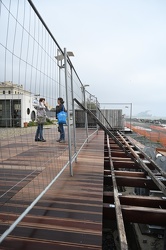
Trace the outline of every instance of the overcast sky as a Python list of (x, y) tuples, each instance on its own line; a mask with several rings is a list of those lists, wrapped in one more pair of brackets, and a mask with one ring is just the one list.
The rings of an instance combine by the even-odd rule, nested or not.
[(58, 0), (33, 0), (34, 4), (57, 41), (61, 48), (67, 48), (67, 51), (73, 51), (75, 56), (71, 60), (83, 84), (89, 84), (88, 91), (97, 97), (100, 103), (125, 103), (123, 102), (132, 103), (133, 107), (133, 115), (147, 110), (154, 116), (162, 116), (166, 117), (166, 0)]

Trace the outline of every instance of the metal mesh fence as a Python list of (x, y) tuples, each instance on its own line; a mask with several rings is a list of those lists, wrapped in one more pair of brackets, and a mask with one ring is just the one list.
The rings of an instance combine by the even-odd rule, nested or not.
[[(3, 224), (0, 230), (0, 242), (12, 230), (40, 198), (49, 188), (67, 166), (69, 166), (77, 153), (86, 141), (87, 137), (94, 133), (96, 127), (87, 131), (85, 113), (81, 126), (77, 126), (75, 117), (80, 108), (73, 102), (73, 98), (77, 98), (82, 103), (86, 104), (90, 99), (85, 94), (85, 87), (81, 82), (67, 54), (65, 66), (65, 51), (58, 44), (31, 1), (23, 0), (22, 1), (0, 0), (0, 28), (1, 32), (0, 41), (0, 134), (1, 138), (0, 145), (0, 176), (1, 180), (0, 193), (0, 214), (3, 219)], [(34, 102), (38, 102), (41, 97), (45, 98), (49, 110), (47, 112), (47, 121), (44, 125), (44, 138), (46, 142), (35, 141), (35, 135), (37, 127), (36, 118), (36, 110), (34, 106)], [(66, 139), (66, 143), (62, 144), (57, 143), (56, 140), (59, 137), (58, 126), (55, 114), (55, 109), (59, 95), (64, 99), (68, 115), (68, 124), (64, 126)], [(91, 105), (98, 101), (95, 97), (90, 104)], [(62, 55), (62, 60), (58, 61), (56, 57)], [(14, 215), (11, 220), (10, 214)]]

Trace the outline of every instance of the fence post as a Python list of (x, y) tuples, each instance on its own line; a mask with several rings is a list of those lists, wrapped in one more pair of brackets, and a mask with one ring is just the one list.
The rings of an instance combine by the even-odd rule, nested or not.
[[(85, 122), (86, 136), (87, 137), (86, 140), (88, 143), (88, 121), (87, 112), (85, 112)], [(86, 85), (83, 85), (84, 99), (84, 107), (87, 109), (86, 93), (85, 86)]]
[[(75, 120), (75, 116), (74, 101), (74, 97), (73, 82), (73, 72), (72, 65), (70, 65), (71, 75), (71, 88), (72, 102), (72, 107), (73, 121), (73, 132), (74, 146), (74, 151), (75, 155), (77, 153), (76, 144), (76, 129)], [(75, 158), (76, 163), (77, 162), (77, 158)]]
[(73, 176), (72, 161), (71, 146), (71, 138), (70, 123), (70, 116), (69, 105), (68, 90), (67, 75), (67, 51), (65, 47), (64, 50), (64, 56), (65, 72), (65, 80), (66, 96), (66, 101), (67, 115), (67, 119), (68, 127), (67, 125), (68, 131), (68, 139), (69, 155), (69, 163), (70, 171), (70, 175)]

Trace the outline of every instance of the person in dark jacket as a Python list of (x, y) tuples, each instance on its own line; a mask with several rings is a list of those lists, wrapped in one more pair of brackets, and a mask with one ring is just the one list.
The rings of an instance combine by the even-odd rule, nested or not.
[[(60, 138), (56, 141), (61, 143), (65, 142), (65, 133), (63, 124), (59, 123), (61, 124), (58, 124), (59, 128), (58, 126), (58, 130), (60, 133)], [(63, 98), (59, 97), (57, 101), (58, 105), (56, 107), (56, 117), (57, 119), (57, 114), (62, 111), (64, 110), (65, 111), (64, 103)]]

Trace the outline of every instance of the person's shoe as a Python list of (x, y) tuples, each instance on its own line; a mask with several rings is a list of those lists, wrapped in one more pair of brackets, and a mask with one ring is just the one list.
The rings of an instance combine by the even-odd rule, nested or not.
[(37, 139), (34, 140), (36, 141), (41, 141), (39, 138)]
[(65, 140), (60, 140), (59, 143), (65, 143)]
[(44, 139), (42, 139), (41, 142), (46, 142), (46, 140)]
[(56, 141), (56, 142), (60, 142), (60, 139), (59, 139), (57, 140)]

